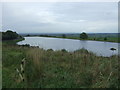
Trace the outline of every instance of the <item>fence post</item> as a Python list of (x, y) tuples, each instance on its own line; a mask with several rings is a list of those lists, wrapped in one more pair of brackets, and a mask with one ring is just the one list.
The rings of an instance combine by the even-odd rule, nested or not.
[(16, 68), (16, 70), (21, 80), (24, 81), (24, 76), (25, 78), (24, 74), (25, 62), (25, 58), (21, 61), (20, 68), (20, 72), (18, 68)]

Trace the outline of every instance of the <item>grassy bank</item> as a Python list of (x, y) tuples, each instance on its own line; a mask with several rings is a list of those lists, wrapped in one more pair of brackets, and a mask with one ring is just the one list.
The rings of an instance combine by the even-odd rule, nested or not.
[(24, 38), (20, 38), (20, 39), (8, 40), (6, 40), (2, 41), (2, 46), (7, 45), (13, 45), (11, 46), (16, 45), (17, 42), (24, 40)]
[[(118, 60), (118, 56), (104, 57), (99, 57), (94, 54), (93, 53), (83, 49), (76, 51), (72, 53), (71, 52), (67, 52), (64, 50), (60, 51), (44, 50), (43, 49), (21, 46), (13, 45), (11, 40), (11, 43), (3, 42), (2, 54), (3, 72), (3, 79), (2, 84), (3, 82), (3, 88), (20, 88), (24, 87), (39, 88), (89, 88), (103, 88), (108, 87), (106, 88), (113, 87), (117, 88), (120, 86), (120, 82), (117, 80), (120, 78), (118, 75), (118, 71), (119, 65)], [(15, 68), (17, 68), (20, 66), (21, 60), (26, 57), (25, 76), (25, 81), (23, 82), (19, 80), (19, 77), (16, 78), (16, 73)]]
[(2, 89), (2, 42), (0, 40), (0, 89)]
[[(113, 42), (120, 43), (120, 38), (116, 36), (117, 37), (108, 37), (107, 40), (104, 40), (104, 37), (95, 37), (97, 38), (93, 37), (89, 37), (88, 39), (85, 40), (99, 41), (109, 42)], [(84, 39), (80, 39), (79, 37), (67, 37), (55, 36), (48, 36), (46, 37), (59, 38), (72, 39), (82, 40)], [(42, 37), (43, 37), (43, 36), (42, 35)]]

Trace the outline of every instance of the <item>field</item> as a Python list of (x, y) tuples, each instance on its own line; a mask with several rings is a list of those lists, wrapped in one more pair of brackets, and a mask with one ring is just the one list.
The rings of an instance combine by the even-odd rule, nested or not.
[[(115, 42), (120, 43), (120, 36), (119, 38), (120, 34), (118, 33), (87, 33), (88, 37), (87, 41), (88, 40), (100, 41), (111, 42)], [(38, 36), (47, 37), (62, 38), (72, 39), (76, 39), (80, 40), (80, 33), (32, 33), (28, 34), (20, 34), (23, 36)], [(64, 34), (64, 38), (63, 36)]]
[[(120, 84), (120, 78), (118, 75), (118, 69), (120, 69), (118, 60), (118, 56), (104, 57), (97, 56), (91, 52), (87, 52), (89, 51), (83, 49), (73, 52), (67, 52), (66, 50), (54, 51), (50, 50), (52, 49), (46, 50), (45, 50), (35, 47), (23, 46), (19, 46), (14, 43), (18, 42), (15, 40), (13, 41), (3, 41), (2, 46), (2, 75), (3, 73), (2, 78), (3, 78), (2, 82), (3, 88), (119, 88)], [(15, 69), (20, 67), (21, 61), (24, 57), (26, 60), (24, 82), (20, 80), (20, 78), (17, 73)]]

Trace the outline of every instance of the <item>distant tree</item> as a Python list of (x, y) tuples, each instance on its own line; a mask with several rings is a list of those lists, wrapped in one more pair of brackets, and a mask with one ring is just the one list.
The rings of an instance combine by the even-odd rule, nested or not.
[(66, 38), (66, 35), (64, 34), (61, 36), (64, 38)]
[(84, 32), (83, 31), (80, 35), (80, 38), (83, 39), (87, 39), (88, 37), (88, 35)]
[(26, 36), (30, 36), (28, 33)]
[(107, 38), (107, 37), (105, 37), (104, 39), (106, 42)]

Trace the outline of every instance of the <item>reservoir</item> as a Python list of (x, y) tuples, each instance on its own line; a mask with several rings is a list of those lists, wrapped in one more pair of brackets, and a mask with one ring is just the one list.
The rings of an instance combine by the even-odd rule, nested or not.
[[(118, 55), (118, 47), (120, 43), (106, 42), (102, 41), (98, 41), (84, 40), (68, 39), (57, 38), (45, 37), (23, 37), (26, 39), (17, 43), (19, 45), (29, 44), (31, 46), (39, 46), (39, 47), (47, 50), (48, 49), (58, 50), (65, 49), (70, 52), (72, 52), (76, 50), (81, 49), (83, 48), (88, 50), (89, 51), (94, 53), (98, 56), (103, 56), (108, 57), (112, 55)], [(115, 48), (116, 50), (114, 51), (110, 50), (110, 48)]]

